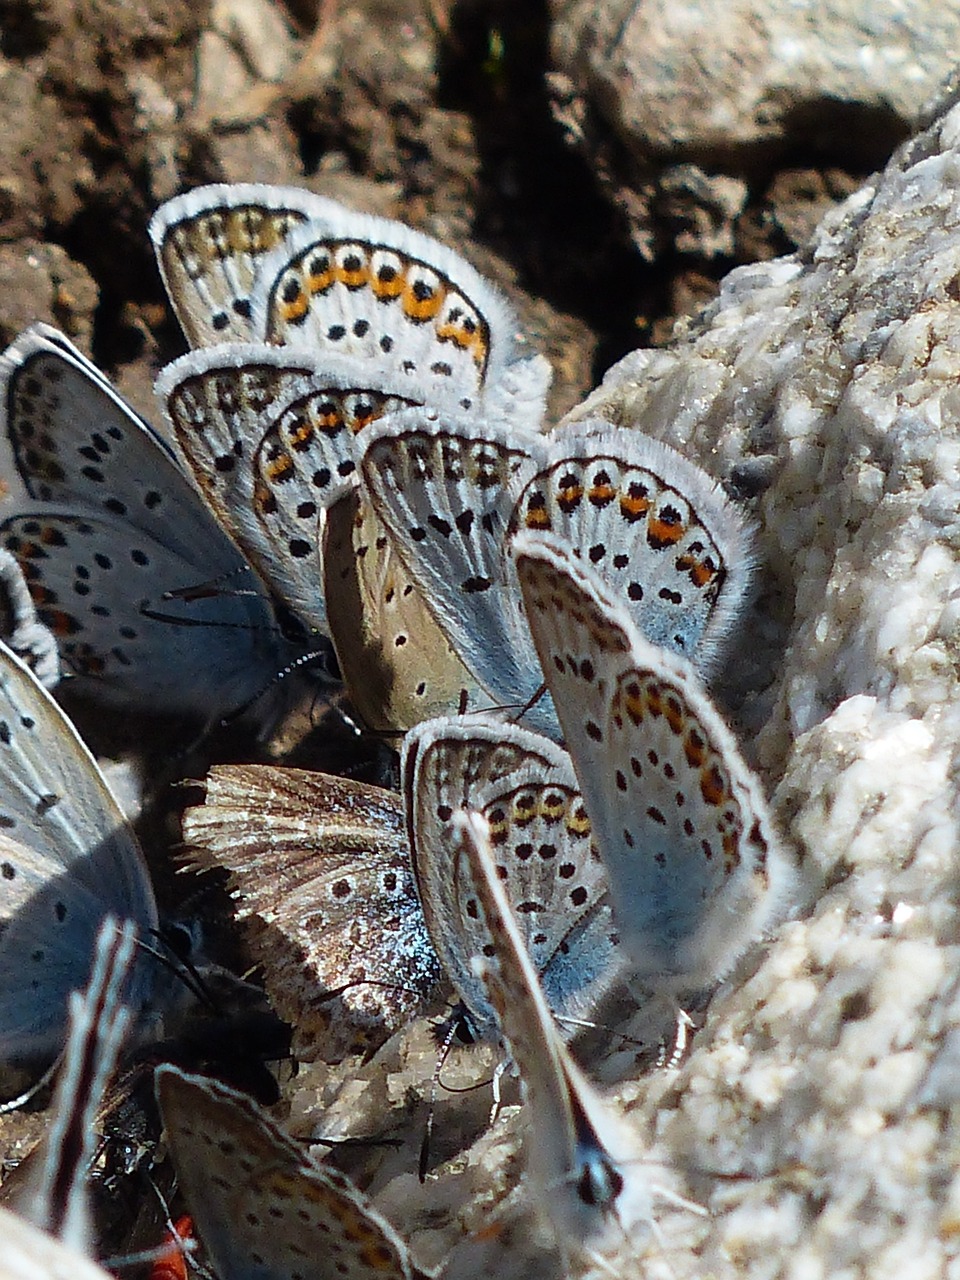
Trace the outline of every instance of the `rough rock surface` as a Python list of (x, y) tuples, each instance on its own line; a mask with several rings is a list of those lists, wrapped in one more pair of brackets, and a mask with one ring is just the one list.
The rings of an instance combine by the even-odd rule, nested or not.
[[(954, 107), (821, 225), (801, 253), (728, 275), (716, 303), (665, 350), (635, 352), (583, 407), (670, 440), (755, 504), (766, 573), (744, 652), (733, 655), (723, 688), (809, 871), (808, 900), (714, 997), (686, 1063), (654, 1072), (608, 1034), (594, 1035), (582, 1058), (622, 1103), (650, 1152), (652, 1181), (709, 1211), (657, 1200), (657, 1233), (609, 1234), (617, 1274), (657, 1277), (937, 1277), (957, 1268), (960, 1234), (960, 991), (958, 973), (957, 618), (960, 595), (960, 108)], [(212, 179), (294, 181), (416, 223), (459, 244), (495, 278), (541, 295), (523, 311), (532, 335), (567, 372), (567, 388), (587, 385), (594, 341), (610, 336), (610, 316), (657, 314), (662, 284), (622, 270), (604, 223), (582, 227), (569, 170), (530, 162), (546, 136), (517, 113), (509, 57), (483, 72), (489, 102), (504, 93), (500, 133), (449, 96), (464, 67), (417, 6), (323, 5), (313, 36), (257, 0), (198, 11), (182, 6), (28, 4), (6, 3), (0, 90), (17, 107), (0, 148), (0, 253), (4, 338), (31, 318), (49, 318), (105, 350), (123, 366), (121, 383), (146, 410), (153, 363), (172, 352), (143, 230), (151, 208), (183, 185)], [(657, 157), (656, 209), (649, 203), (647, 137), (623, 170), (627, 141), (598, 149), (596, 120), (584, 126), (593, 173), (609, 164), (638, 240), (708, 257), (769, 256), (778, 240), (758, 214), (755, 160), (764, 159), (770, 209), (792, 242), (912, 125), (956, 41), (953, 10), (903, 2), (899, 33), (922, 29), (923, 38), (870, 67), (820, 28), (795, 76), (794, 113), (771, 88), (790, 78), (768, 70), (797, 46), (769, 39), (751, 80), (715, 82), (706, 106), (729, 117), (728, 148), (687, 118), (682, 147)], [(286, 1090), (296, 1133), (401, 1134), (403, 1149), (337, 1152), (431, 1264), (456, 1249), (450, 1275), (557, 1276), (548, 1235), (530, 1230), (514, 1110), (488, 1125), (489, 1091), (439, 1094), (430, 1176), (421, 1188), (414, 1173), (436, 1048), (422, 1022), (365, 1065), (305, 1069)], [(812, 164), (804, 148), (829, 115), (825, 87), (851, 106), (827, 148), (832, 167)], [(490, 1077), (491, 1054), (458, 1052), (441, 1076), (449, 1089)], [(666, 22), (659, 6), (606, 6), (636, 40), (635, 21)], [(736, 51), (733, 22), (750, 11), (725, 5), (717, 57)], [(806, 5), (789, 8), (802, 21), (840, 10)], [(521, 60), (519, 80), (537, 84), (541, 62)], [(848, 9), (878, 24), (893, 6)], [(277, 38), (267, 50), (250, 34), (269, 29)], [(510, 151), (519, 118), (526, 152)], [(740, 148), (729, 169), (714, 161)], [(571, 4), (557, 22), (587, 12)]]
[(863, 174), (885, 158), (892, 146), (917, 125), (924, 105), (953, 67), (953, 53), (960, 35), (960, 15), (954, 7), (913, 0), (832, 0), (827, 4), (775, 0), (667, 0), (643, 1), (556, 0), (551, 38), (554, 106), (572, 136), (600, 167), (630, 221), (635, 243), (652, 255), (665, 224), (680, 252), (725, 253), (748, 203), (763, 202), (776, 218), (777, 192), (761, 190), (783, 156), (798, 150)]
[[(960, 1209), (960, 1003), (957, 870), (960, 865), (960, 671), (956, 638), (960, 575), (960, 306), (960, 107), (953, 105), (933, 126), (900, 149), (886, 170), (824, 222), (803, 253), (729, 275), (714, 306), (667, 350), (639, 352), (616, 366), (578, 414), (600, 413), (671, 442), (741, 489), (754, 488), (769, 579), (759, 610), (779, 609), (781, 639), (753, 669), (754, 752), (772, 788), (780, 822), (809, 870), (810, 904), (777, 931), (753, 972), (717, 995), (685, 1065), (625, 1085), (656, 1161), (679, 1174), (684, 1192), (711, 1212), (676, 1231), (677, 1209), (670, 1209), (669, 1275), (940, 1277), (958, 1265)], [(643, 1248), (653, 1269), (661, 1248), (653, 1237)], [(616, 1074), (623, 1053), (604, 1062), (605, 1079)]]

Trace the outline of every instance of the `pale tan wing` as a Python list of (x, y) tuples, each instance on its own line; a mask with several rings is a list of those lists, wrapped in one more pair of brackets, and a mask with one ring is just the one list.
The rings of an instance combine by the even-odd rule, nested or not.
[(398, 737), (425, 719), (490, 707), (490, 698), (460, 661), (391, 548), (385, 531), (369, 505), (354, 490), (337, 501), (328, 512), (323, 560), (330, 627), (340, 669), (354, 709), (371, 731)]
[(156, 1090), (166, 1136), (186, 1204), (216, 1274), (226, 1280), (323, 1280), (334, 1275), (344, 1280), (420, 1280), (424, 1275), (412, 1260), (406, 1243), (353, 1183), (337, 1170), (317, 1164), (249, 1098), (205, 1077), (187, 1075), (170, 1064), (156, 1070)]

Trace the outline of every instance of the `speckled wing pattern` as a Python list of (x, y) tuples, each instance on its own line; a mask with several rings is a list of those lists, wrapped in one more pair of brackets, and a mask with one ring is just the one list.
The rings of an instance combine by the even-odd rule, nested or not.
[(674, 993), (701, 988), (723, 975), (783, 903), (791, 880), (790, 861), (776, 834), (759, 783), (742, 758), (732, 735), (713, 706), (689, 661), (648, 643), (596, 573), (555, 536), (519, 533), (513, 546), (528, 619), (558, 711), (600, 852), (609, 873), (612, 907), (636, 976), (645, 986)]
[(213, 1080), (184, 1073), (170, 1064), (156, 1069), (156, 1090), (169, 1149), (178, 1174), (180, 1187), (198, 1235), (215, 1271), (219, 1276), (249, 1280), (317, 1280), (333, 1275), (346, 1280), (425, 1280), (425, 1275), (411, 1259), (407, 1245), (361, 1192), (342, 1173), (315, 1163), (250, 1099)]
[(470, 957), (477, 948), (464, 868), (454, 856), (452, 814), (469, 803), (489, 821), (498, 868), (507, 893), (521, 919), (525, 941), (554, 1011), (574, 1018), (588, 1013), (619, 975), (619, 952), (606, 892), (606, 881), (568, 756), (550, 740), (484, 715), (426, 721), (406, 736), (402, 761), (402, 776), (417, 885), (427, 925), (436, 948), (480, 1035), (490, 1034), (495, 1022), (481, 985), (470, 968)]
[(425, 719), (444, 714), (457, 714), (490, 706), (490, 698), (461, 661), (404, 568), (378, 518), (357, 490), (338, 499), (327, 512), (323, 557), (325, 597), (332, 603), (328, 620), (340, 671), (354, 711), (373, 732), (394, 738)]
[(559, 728), (549, 698), (542, 695), (542, 677), (526, 624), (506, 537), (510, 514), (525, 485), (540, 468), (543, 437), (488, 421), (432, 411), (410, 410), (382, 419), (360, 435), (362, 485), (403, 563), (461, 660), (488, 694), (490, 706), (517, 714), (529, 706), (523, 721), (539, 731), (557, 737)]
[(498, 1027), (520, 1076), (526, 1115), (527, 1152), (541, 1211), (549, 1215), (560, 1238), (583, 1244), (615, 1215), (623, 1229), (627, 1218), (651, 1220), (651, 1194), (639, 1158), (639, 1144), (627, 1125), (605, 1104), (576, 1065), (562, 1039), (526, 944), (520, 917), (501, 876), (491, 828), (479, 813), (458, 811), (452, 821), (455, 856), (464, 870), (466, 912), (474, 922), (471, 966), (496, 1015)]
[(200, 865), (226, 867), (240, 918), (256, 922), (250, 934), (254, 954), (262, 965), (265, 985), (278, 1012), (294, 1026), (294, 1050), (298, 1059), (339, 1061), (349, 1053), (372, 1051), (440, 994), (442, 973), (425, 926), (413, 879), (401, 800), (394, 793), (353, 781), (295, 769), (253, 766), (218, 766), (208, 775), (206, 803), (185, 812), (183, 835)]
[(252, 299), (255, 336), (272, 344), (305, 347), (320, 354), (348, 355), (375, 367), (391, 361), (402, 374), (432, 387), (429, 403), (456, 404), (461, 411), (508, 416), (516, 426), (540, 427), (551, 368), (541, 356), (529, 354), (518, 340), (519, 322), (504, 299), (469, 263), (445, 245), (404, 225), (341, 207), (291, 232), (273, 254), (261, 263)]
[(20, 475), (34, 503), (33, 509), (9, 518), (0, 527), (0, 539), (21, 566), (41, 619), (56, 635), (64, 663), (100, 698), (142, 708), (212, 718), (239, 708), (265, 689), (298, 652), (284, 641), (261, 584), (209, 511), (160, 438), (131, 411), (89, 361), (53, 329), (39, 325), (21, 335), (0, 360), (0, 404)]
[[(64, 1044), (68, 994), (86, 980), (100, 924), (108, 914), (132, 921), (145, 934), (157, 926), (157, 914), (152, 887), (140, 847), (92, 756), (56, 703), (18, 659), (0, 645), (0, 1062), (37, 1061), (52, 1058)], [(130, 1001), (138, 1012), (152, 984), (152, 970), (139, 956)]]
[(164, 203), (151, 218), (149, 230), (163, 281), (175, 312), (190, 345), (194, 348), (227, 341), (246, 341), (258, 337), (251, 322), (251, 290), (261, 263), (298, 227), (311, 218), (321, 217), (340, 207), (333, 202), (300, 189), (260, 184), (213, 184), (193, 189)]
[(388, 370), (372, 369), (352, 358), (329, 356), (321, 364), (308, 353), (254, 344), (226, 344), (190, 353), (166, 368), (158, 379), (157, 392), (178, 444), (203, 492), (220, 521), (283, 602), (307, 629), (327, 635), (330, 629), (323, 593), (323, 534), (327, 508), (355, 484), (357, 453), (353, 437), (381, 415), (425, 402), (429, 390)]
[(617, 429), (596, 418), (554, 432), (549, 438), (546, 463), (524, 489), (510, 523), (511, 534), (521, 528), (556, 534), (599, 573), (648, 641), (687, 657), (706, 674), (714, 668), (749, 596), (755, 561), (751, 537), (744, 515), (705, 472), (671, 448), (634, 430)]

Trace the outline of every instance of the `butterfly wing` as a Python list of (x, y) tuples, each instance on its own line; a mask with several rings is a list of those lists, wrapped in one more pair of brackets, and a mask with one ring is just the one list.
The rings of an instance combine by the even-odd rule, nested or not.
[(599, 577), (558, 539), (525, 533), (515, 539), (516, 562), (530, 624), (553, 695), (610, 881), (612, 903), (638, 978), (658, 988), (691, 991), (720, 977), (769, 920), (789, 881), (788, 860), (776, 836), (761, 789), (688, 661), (646, 642)]
[(517, 342), (519, 323), (505, 300), (472, 266), (447, 246), (400, 223), (341, 208), (292, 232), (277, 251), (262, 263), (253, 297), (253, 320), (256, 336), (270, 343), (306, 347), (322, 354), (345, 354), (371, 364), (394, 359), (404, 374), (431, 387), (428, 403), (456, 403), (463, 412), (483, 407), (492, 417), (507, 415), (516, 426), (539, 427), (551, 371), (543, 357), (529, 355)]
[(184, 814), (184, 837), (202, 864), (226, 867), (240, 916), (258, 922), (250, 938), (272, 1000), (279, 1013), (296, 1028), (294, 1050), (299, 1060), (340, 1060), (349, 1053), (370, 1052), (438, 995), (442, 972), (426, 930), (411, 871), (401, 800), (393, 792), (324, 774), (265, 766), (220, 766), (208, 775), (206, 802)]
[(44, 506), (4, 523), (3, 542), (19, 561), (43, 620), (68, 646), (78, 674), (93, 674), (98, 666), (110, 677), (101, 687), (106, 695), (154, 710), (159, 687), (166, 710), (213, 717), (253, 699), (298, 652), (283, 640), (264, 589), (202, 501), (162, 440), (127, 407), (93, 366), (56, 331), (38, 325), (19, 337), (0, 361), (0, 396), (18, 470), (31, 496)]
[(345, 1280), (415, 1280), (423, 1275), (411, 1260), (406, 1243), (351, 1182), (339, 1172), (316, 1164), (250, 1099), (217, 1082), (165, 1065), (156, 1070), (156, 1091), (169, 1147), (184, 1197), (198, 1235), (218, 1275), (253, 1280), (279, 1280), (296, 1275), (311, 1280), (335, 1274)]
[(489, 704), (489, 698), (458, 657), (399, 560), (381, 523), (356, 489), (335, 502), (327, 513), (323, 556), (325, 597), (330, 601), (330, 626), (339, 667), (353, 708), (371, 731), (392, 735), (402, 733), (423, 720), (443, 714), (461, 713)]
[(714, 665), (745, 606), (755, 566), (755, 555), (745, 517), (706, 473), (665, 444), (632, 430), (620, 430), (590, 419), (573, 429), (561, 429), (550, 437), (547, 463), (525, 487), (511, 521), (511, 531), (521, 528), (556, 534), (593, 566), (630, 613), (643, 635), (652, 643), (684, 655), (706, 672)]
[(200, 187), (167, 201), (154, 214), (148, 227), (164, 285), (187, 340), (193, 348), (222, 342), (249, 340), (257, 336), (251, 322), (250, 291), (262, 261), (289, 237), (293, 230), (311, 218), (322, 217), (339, 207), (332, 202), (301, 189), (255, 184), (216, 184)]
[(376, 514), (387, 528), (393, 547), (465, 666), (488, 692), (492, 706), (519, 710), (531, 704), (526, 718), (533, 727), (556, 736), (557, 724), (549, 700), (541, 696), (542, 677), (523, 614), (512, 563), (507, 553), (506, 529), (515, 502), (539, 465), (542, 437), (468, 418), (412, 409), (380, 420), (362, 434), (361, 480)]
[(416, 878), (427, 926), (448, 974), (483, 1034), (492, 1026), (492, 1013), (468, 960), (477, 948), (468, 904), (464, 868), (454, 856), (453, 814), (468, 803), (486, 817), (493, 831), (498, 867), (505, 889), (523, 921), (524, 935), (555, 1011), (572, 1017), (589, 1011), (618, 975), (618, 957), (602, 866), (596, 854), (568, 756), (549, 740), (489, 717), (475, 715), (427, 722), (407, 735), (401, 767)]
[(516, 908), (501, 877), (491, 828), (479, 814), (460, 811), (453, 818), (454, 847), (466, 879), (465, 907), (476, 924), (471, 966), (496, 1014), (498, 1027), (520, 1076), (528, 1135), (527, 1152), (542, 1207), (553, 1220), (559, 1236), (582, 1242), (630, 1200), (632, 1213), (650, 1219), (650, 1194), (637, 1162), (637, 1144), (626, 1125), (613, 1114), (580, 1071), (562, 1040), (527, 945)]
[[(156, 907), (148, 872), (137, 841), (95, 762), (67, 718), (26, 667), (0, 645), (0, 978), (0, 1061), (33, 1060), (55, 1053), (62, 1043), (68, 994), (85, 980), (100, 923), (108, 913), (134, 922), (143, 934), (157, 927)], [(138, 966), (140, 1000), (146, 988), (148, 971)]]

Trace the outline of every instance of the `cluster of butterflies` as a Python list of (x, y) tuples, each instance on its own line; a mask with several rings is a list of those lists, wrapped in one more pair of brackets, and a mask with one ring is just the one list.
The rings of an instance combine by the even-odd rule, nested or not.
[[(229, 185), (202, 188), (164, 204), (150, 226), (164, 283), (192, 351), (163, 370), (156, 387), (176, 448), (169, 447), (59, 332), (35, 325), (1, 358), (0, 393), (14, 465), (30, 501), (0, 526), (8, 644), (0, 656), (0, 1063), (48, 1061), (63, 1047), (69, 997), (95, 969), (68, 1043), (81, 1040), (84, 1067), (60, 1072), (94, 1094), (119, 1050), (112, 1009), (146, 1038), (174, 997), (169, 969), (129, 936), (155, 933), (158, 910), (140, 846), (90, 753), (47, 690), (62, 668), (112, 708), (194, 716), (209, 725), (242, 708), (269, 720), (276, 678), (315, 654), (370, 731), (401, 743), (401, 794), (322, 773), (263, 765), (214, 767), (204, 803), (184, 814), (184, 836), (199, 865), (227, 867), (274, 1005), (292, 1024), (300, 1060), (369, 1054), (452, 984), (473, 1038), (501, 1040), (519, 1073), (530, 1132), (530, 1182), (565, 1248), (650, 1217), (650, 1190), (628, 1122), (597, 1094), (568, 1052), (569, 1029), (614, 989), (679, 1002), (718, 979), (790, 902), (795, 872), (756, 781), (705, 688), (748, 605), (755, 558), (745, 518), (700, 469), (665, 445), (596, 419), (543, 432), (549, 366), (523, 346), (511, 308), (461, 257), (425, 235), (294, 189)], [(248, 1098), (171, 1065), (157, 1069), (156, 1092), (183, 1196), (210, 1265), (225, 1280), (333, 1274), (359, 1277), (422, 1275), (394, 1230), (344, 1177), (313, 1163)], [(64, 1210), (46, 1196), (32, 1218), (48, 1231)], [(74, 1097), (54, 1110), (68, 1129), (90, 1104)], [(60, 1233), (76, 1248), (89, 1246), (87, 1228)]]

